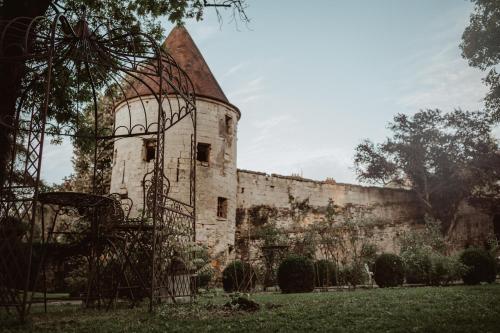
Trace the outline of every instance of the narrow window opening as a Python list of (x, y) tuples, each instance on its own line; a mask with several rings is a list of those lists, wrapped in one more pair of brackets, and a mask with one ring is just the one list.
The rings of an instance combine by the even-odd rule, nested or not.
[(244, 193), (245, 189), (243, 186), (241, 189), (241, 193)]
[(218, 196), (217, 207), (217, 217), (226, 219), (227, 217), (228, 202), (227, 198), (219, 197)]
[(233, 121), (232, 117), (226, 115), (225, 117), (225, 121), (226, 133), (228, 135), (232, 135), (233, 131)]
[(197, 146), (197, 159), (198, 161), (208, 163), (209, 161), (210, 151), (211, 145), (206, 143), (198, 143)]
[(144, 159), (146, 162), (149, 162), (155, 159), (156, 155), (156, 139), (148, 139), (144, 140), (144, 146), (145, 150)]
[(177, 158), (177, 162), (176, 175), (176, 182), (180, 181), (179, 180), (180, 164), (180, 158)]

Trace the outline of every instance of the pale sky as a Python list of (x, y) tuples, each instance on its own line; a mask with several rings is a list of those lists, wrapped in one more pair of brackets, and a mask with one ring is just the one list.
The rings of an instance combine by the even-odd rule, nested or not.
[[(247, 27), (240, 24), (238, 30), (227, 18), (221, 27), (212, 10), (207, 8), (205, 21), (199, 22), (187, 22), (186, 26), (229, 100), (241, 110), (242, 117), (238, 125), (238, 168), (288, 175), (293, 173), (321, 181), (329, 176), (339, 182), (356, 183), (352, 160), (355, 146), (365, 138), (381, 142), (389, 133), (385, 127), (396, 113), (412, 114), (420, 109), (437, 108), (448, 111), (458, 108), (473, 110), (481, 109), (487, 89), (480, 80), (487, 74), (470, 67), (461, 57), (459, 47), (461, 36), (473, 7), (468, 0), (376, 0), (371, 1), (301, 0), (248, 0), (248, 12), (251, 22)], [(71, 146), (67, 144), (48, 148), (45, 153), (43, 178), (50, 182), (57, 182), (71, 173)], [(166, 34), (173, 27), (166, 24)]]

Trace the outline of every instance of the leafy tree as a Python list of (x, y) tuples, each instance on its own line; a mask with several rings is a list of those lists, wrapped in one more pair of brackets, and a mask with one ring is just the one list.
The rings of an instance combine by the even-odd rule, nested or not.
[(494, 114), (496, 121), (500, 121), (500, 75), (495, 68), (500, 64), (500, 2), (497, 0), (471, 0), (475, 5), (474, 11), (470, 17), (470, 24), (464, 31), (461, 44), (462, 56), (467, 59), (470, 65), (485, 71), (489, 69), (489, 73), (483, 81), (489, 86), (490, 90), (485, 99), (485, 103), (488, 110)]
[(456, 110), (450, 113), (444, 113), (439, 110), (426, 110), (418, 112), (412, 116), (401, 114), (396, 115), (388, 127), (392, 132), (392, 137), (379, 145), (367, 140), (357, 146), (354, 161), (357, 174), (360, 181), (385, 185), (391, 183), (408, 186), (412, 189), (424, 212), (441, 221), (442, 231), (448, 233), (455, 227), (459, 206), (467, 200), (475, 198), (487, 198), (493, 193), (499, 193), (500, 165), (500, 155), (498, 151), (498, 144), (491, 134), (494, 119), (486, 113)]
[[(56, 11), (62, 11), (79, 12), (83, 5), (96, 21), (111, 28), (120, 27), (122, 31), (141, 32), (151, 36), (159, 41), (163, 32), (159, 18), (164, 17), (173, 23), (182, 23), (183, 20), (191, 18), (202, 20), (206, 7), (214, 7), (221, 21), (220, 8), (229, 7), (232, 11), (234, 22), (242, 21), (249, 22), (245, 12), (246, 6), (246, 0), (107, 0), (103, 1), (91, 0), (1, 0), (0, 5), (0, 32), (6, 27), (8, 21), (17, 17), (34, 17), (52, 14)], [(82, 85), (78, 97), (70, 87), (74, 87), (76, 78), (72, 70), (63, 64), (53, 68), (53, 90), (49, 107), (48, 122), (56, 125), (52, 128), (56, 133), (65, 125), (71, 125), (75, 123), (75, 103), (81, 103), (90, 102), (92, 95), (88, 86)], [(18, 100), (23, 89), (23, 81), (27, 76), (25, 60), (19, 59), (0, 63), (0, 119), (5, 122), (12, 122)], [(1, 129), (0, 134), (0, 185), (5, 182), (5, 173), (12, 145), (8, 130)], [(18, 35), (14, 36), (10, 35), (2, 44), (0, 52), (3, 56), (15, 57), (19, 55), (19, 48), (11, 45), (24, 41), (25, 31), (19, 31)], [(32, 104), (41, 106), (40, 96), (43, 96), (43, 81), (33, 89)], [(36, 73), (44, 78), (44, 72)], [(28, 40), (28, 48), (33, 43)], [(85, 82), (85, 78), (80, 78), (81, 82)]]

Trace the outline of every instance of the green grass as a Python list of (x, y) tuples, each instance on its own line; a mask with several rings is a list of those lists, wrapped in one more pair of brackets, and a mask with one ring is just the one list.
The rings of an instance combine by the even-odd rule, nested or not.
[(29, 322), (21, 326), (5, 321), (0, 323), (4, 332), (176, 332), (254, 332), (258, 331), (281, 332), (301, 331), (360, 332), (500, 332), (500, 285), (496, 285), (406, 288), (365, 290), (300, 294), (255, 294), (250, 297), (261, 304), (261, 310), (254, 313), (227, 310), (220, 305), (228, 300), (228, 296), (201, 297), (197, 304), (169, 306), (162, 307), (154, 314), (147, 313), (145, 308), (115, 310), (108, 312), (98, 312), (94, 310), (84, 310), (77, 306), (51, 306), (48, 314), (40, 313), (41, 308), (35, 308)]

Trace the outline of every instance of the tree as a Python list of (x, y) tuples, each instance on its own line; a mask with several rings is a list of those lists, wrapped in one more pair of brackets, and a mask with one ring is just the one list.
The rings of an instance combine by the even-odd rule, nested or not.
[(439, 110), (427, 110), (418, 112), (412, 116), (401, 114), (396, 115), (388, 127), (394, 135), (379, 145), (367, 140), (357, 146), (354, 159), (357, 176), (360, 181), (385, 185), (391, 183), (408, 186), (413, 190), (418, 201), (425, 212), (441, 222), (443, 232), (449, 234), (456, 225), (459, 206), (463, 203), (474, 198), (487, 197), (494, 193), (499, 193), (500, 167), (500, 155), (498, 151), (498, 144), (491, 133), (494, 120), (488, 113), (456, 110), (450, 113), (444, 113)]
[(493, 113), (496, 121), (500, 121), (500, 75), (495, 68), (500, 62), (500, 2), (497, 0), (471, 0), (475, 5), (474, 11), (470, 18), (470, 24), (464, 31), (462, 38), (462, 42), (460, 46), (462, 50), (462, 56), (467, 59), (470, 65), (485, 71), (489, 69), (489, 72), (484, 81), (490, 90), (485, 99), (485, 103), (487, 110)]
[[(214, 7), (220, 20), (221, 16), (219, 11), (221, 7), (227, 7), (232, 9), (234, 22), (242, 21), (249, 22), (245, 12), (246, 6), (246, 0), (121, 0), (109, 0), (103, 1), (87, 0), (0, 0), (0, 33), (4, 30), (10, 20), (17, 17), (34, 17), (52, 14), (56, 11), (62, 11), (79, 12), (84, 5), (87, 12), (104, 24), (110, 27), (119, 27), (127, 31), (142, 32), (154, 37), (158, 42), (162, 35), (162, 30), (159, 18), (165, 16), (171, 23), (182, 23), (184, 19), (193, 18), (200, 21), (203, 17), (205, 7)], [(57, 97), (50, 100), (52, 104), (49, 108), (48, 121), (54, 121), (56, 133), (62, 126), (74, 123), (74, 101), (79, 98), (80, 102), (90, 99), (90, 95), (75, 96), (69, 87), (73, 84), (74, 78), (69, 70), (62, 67), (54, 71), (53, 80), (54, 91), (52, 95)], [(23, 88), (23, 79), (26, 75), (26, 63), (22, 60), (0, 62), (0, 116), (0, 120), (12, 126), (17, 103)], [(9, 159), (12, 145), (9, 132), (3, 128), (0, 132), (0, 186), (4, 184), (6, 175), (7, 163)], [(19, 31), (19, 35), (11, 36), (2, 42), (0, 52), (1, 56), (14, 57), (19, 55), (19, 48), (11, 46), (24, 39), (25, 31)], [(40, 90), (35, 90), (34, 95), (43, 96), (43, 87), (39, 86)], [(30, 42), (27, 47), (32, 47)]]

